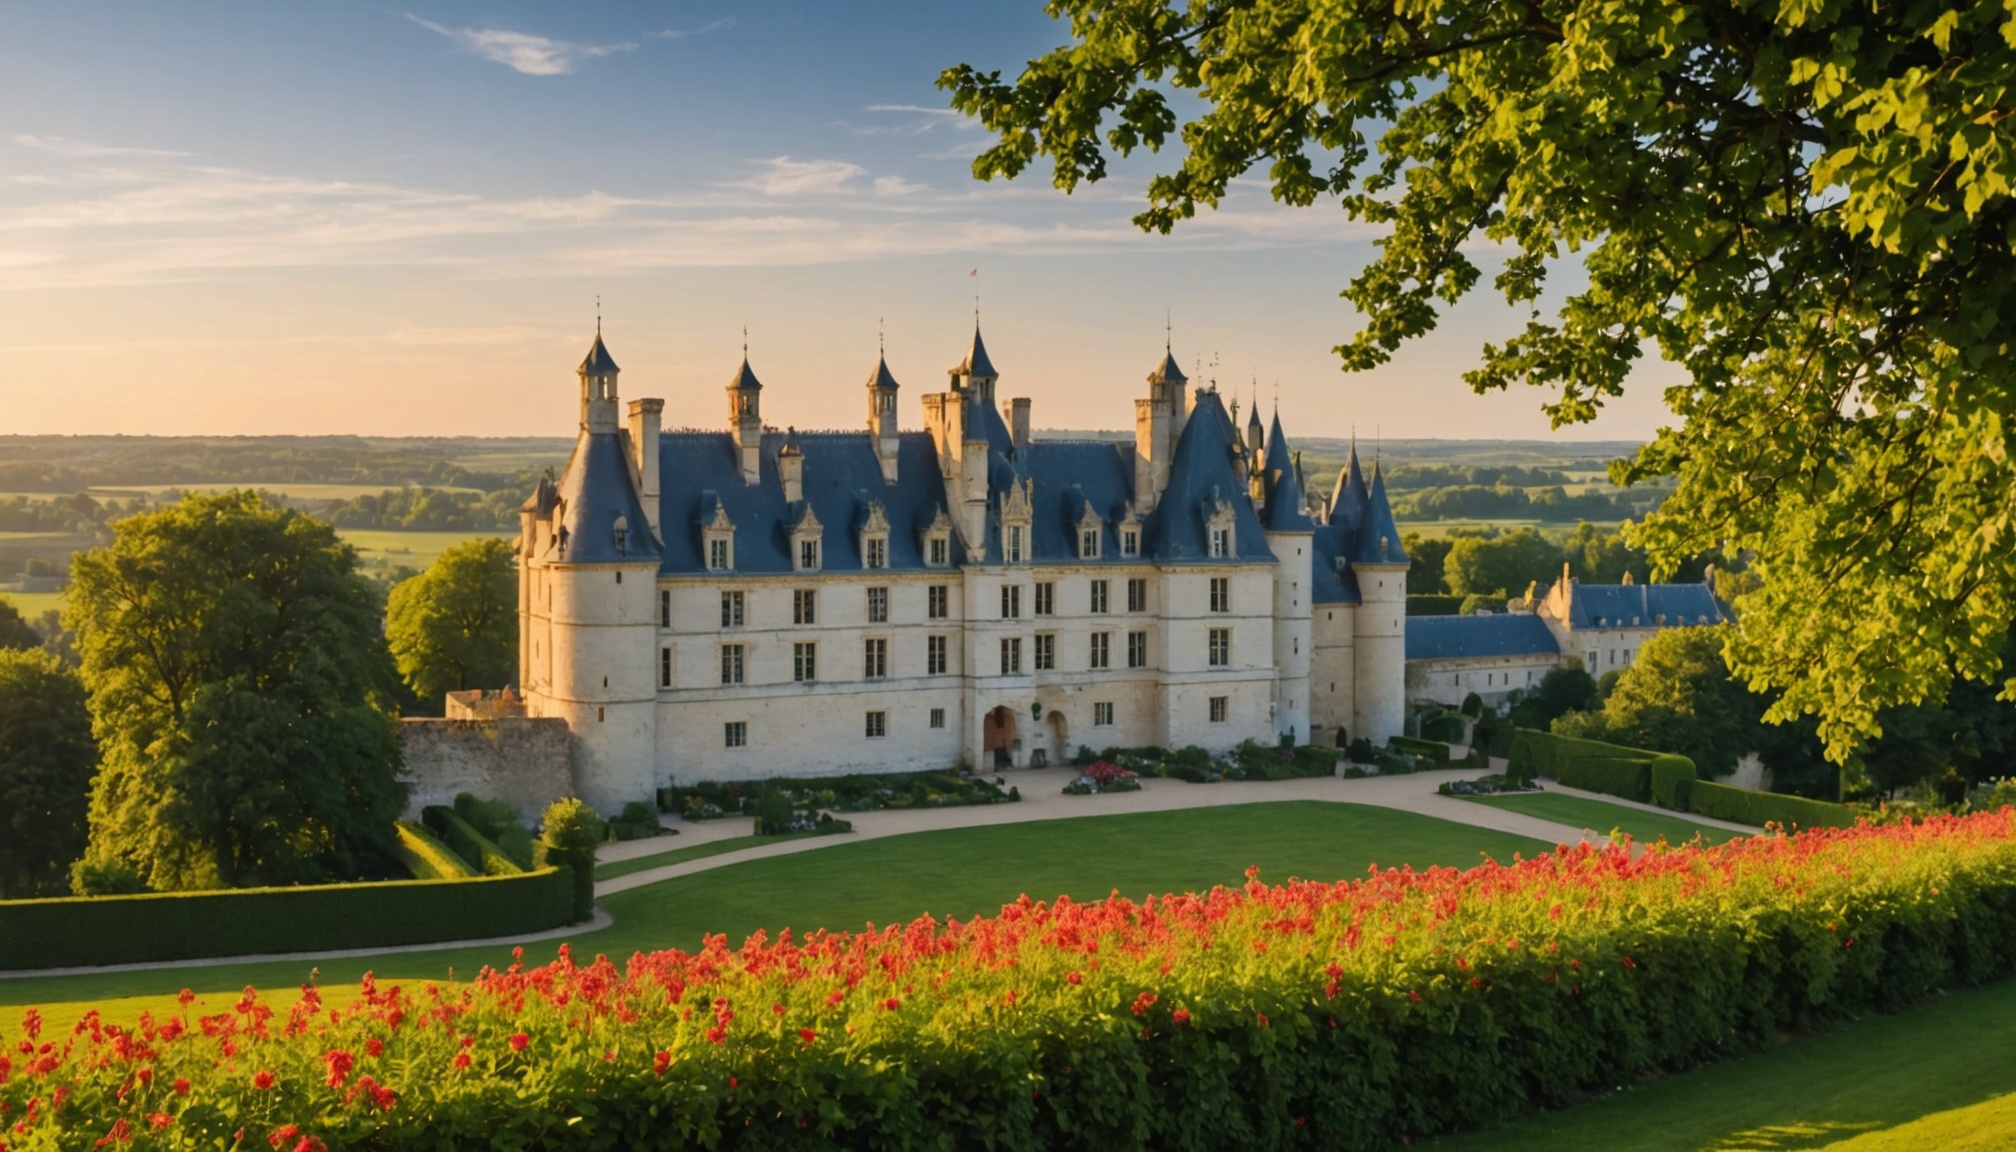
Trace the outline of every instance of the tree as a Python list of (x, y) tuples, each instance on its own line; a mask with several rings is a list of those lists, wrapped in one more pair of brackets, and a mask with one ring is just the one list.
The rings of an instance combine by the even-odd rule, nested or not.
[(102, 873), (128, 869), (158, 891), (347, 879), (391, 869), (389, 847), (405, 798), (396, 717), (388, 706), (396, 681), (369, 587), (356, 572), (355, 554), (327, 525), (244, 492), (185, 497), (179, 504), (118, 521), (111, 546), (77, 554), (66, 621), (75, 632), (103, 763), (92, 793), (87, 863)]
[(0, 899), (61, 894), (70, 864), (86, 849), (88, 798), (98, 759), (83, 684), (50, 653), (31, 649), (0, 651)]
[(0, 651), (29, 649), (39, 647), (42, 643), (42, 637), (26, 620), (9, 600), (0, 597)]
[(1703, 777), (1724, 776), (1733, 771), (1742, 756), (1757, 749), (1761, 706), (1744, 685), (1733, 678), (1723, 661), (1723, 637), (1715, 626), (1662, 629), (1643, 644), (1634, 663), (1623, 671), (1601, 706), (1603, 737), (1617, 743), (1690, 757)]
[(574, 893), (574, 922), (582, 922), (592, 918), (594, 898), (594, 868), (596, 847), (602, 842), (606, 833), (605, 826), (593, 809), (577, 798), (564, 798), (549, 805), (542, 817), (542, 838), (547, 847), (546, 859), (552, 863), (568, 865), (572, 873)]
[(1533, 692), (1522, 697), (1513, 707), (1512, 720), (1517, 726), (1542, 731), (1548, 730), (1553, 721), (1568, 713), (1593, 709), (1598, 703), (1597, 683), (1576, 661), (1567, 666), (1550, 670)]
[(387, 637), (401, 675), (419, 701), (437, 701), (449, 691), (480, 687), (500, 687), (516, 678), (518, 662), (517, 590), (512, 547), (508, 541), (485, 537), (448, 548), (424, 573), (394, 586), (387, 604)]
[[(2016, 305), (2016, 16), (2001, 4), (1505, 3), (1459, 0), (1050, 0), (1073, 41), (1031, 62), (1015, 81), (964, 64), (938, 80), (997, 140), (973, 162), (978, 178), (1013, 177), (1044, 156), (1061, 190), (1106, 177), (1109, 157), (1181, 142), (1181, 161), (1150, 180), (1139, 226), (1164, 232), (1224, 198), (1232, 181), (1262, 165), (1277, 201), (1304, 206), (1334, 196), (1350, 216), (1385, 228), (1376, 259), (1343, 290), (1365, 325), (1336, 349), (1347, 371), (1378, 366), (1483, 280), (1529, 319), (1511, 339), (1485, 345), (1467, 381), (1480, 393), (1522, 382), (1543, 387), (1556, 425), (1589, 421), (1649, 349), (1685, 371), (1665, 397), (1677, 418), (1612, 479), (1677, 478), (1675, 492), (1631, 534), (1662, 572), (1714, 547), (1756, 557), (1763, 580), (1727, 643), (1730, 664), (1759, 691), (1776, 691), (1773, 719), (1815, 713), (1830, 756), (1839, 762), (1880, 729), (1880, 709), (1941, 697), (1955, 675), (2016, 690), (1998, 655), (2016, 608), (2016, 423), (2007, 419), (2016, 386), (2008, 320)], [(1548, 296), (1549, 274), (1567, 264), (1577, 284)]]
[(1447, 592), (1443, 581), (1444, 563), (1453, 543), (1448, 538), (1426, 538), (1417, 533), (1403, 533), (1403, 547), (1412, 562), (1406, 577), (1408, 595), (1435, 595)]
[(1524, 528), (1492, 537), (1465, 536), (1454, 540), (1444, 564), (1444, 580), (1453, 595), (1523, 596), (1529, 584), (1558, 578), (1562, 551), (1534, 528)]

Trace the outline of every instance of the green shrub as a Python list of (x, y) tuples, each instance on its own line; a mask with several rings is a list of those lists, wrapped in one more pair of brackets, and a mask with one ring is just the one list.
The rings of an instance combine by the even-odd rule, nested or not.
[(1396, 736), (1389, 739), (1388, 747), (1394, 751), (1438, 762), (1447, 762), (1450, 757), (1450, 750), (1447, 744), (1439, 741)]
[(1455, 712), (1442, 712), (1422, 720), (1420, 725), (1421, 739), (1429, 741), (1438, 741), (1451, 744), (1463, 744), (1466, 738), (1466, 725), (1463, 715)]
[[(778, 835), (789, 831), (794, 815), (794, 809), (789, 799), (779, 791), (767, 790), (757, 795), (753, 808), (756, 835)], [(925, 801), (916, 797), (916, 790), (924, 790), (924, 798), (928, 799), (930, 792), (920, 780), (913, 788), (913, 801), (920, 805)]]
[(71, 867), (70, 880), (73, 894), (79, 896), (106, 896), (139, 894), (147, 890), (145, 882), (129, 864), (121, 860), (93, 861), (87, 858), (76, 861)]
[(1536, 776), (1547, 776), (1566, 786), (1613, 795), (1639, 802), (1651, 801), (1650, 763), (1658, 753), (1519, 728), (1512, 745), (1508, 774), (1528, 780)]
[(178, 961), (223, 956), (394, 946), (455, 940), (474, 940), (544, 931), (567, 923), (571, 907), (569, 870), (560, 867), (502, 877), (404, 881), (0, 902), (0, 970)]
[(515, 808), (502, 801), (477, 799), (472, 793), (463, 792), (454, 798), (454, 811), (480, 835), (495, 844), (522, 869), (531, 867), (533, 862), (533, 838), (529, 829), (524, 827)]
[(577, 798), (564, 798), (549, 805), (542, 817), (542, 843), (546, 860), (564, 865), (571, 874), (570, 922), (584, 922), (593, 916), (595, 853), (605, 834), (602, 822), (592, 808)]
[(1484, 709), (1484, 705), (1480, 695), (1474, 691), (1467, 694), (1461, 704), (1460, 711), (1462, 715), (1473, 719), (1482, 716)]
[(1692, 811), (1701, 815), (1759, 827), (1768, 824), (1777, 824), (1789, 829), (1854, 826), (1857, 812), (1847, 806), (1782, 794), (1756, 791), (1701, 780), (1693, 782), (1690, 802)]
[(519, 874), (525, 870), (499, 846), (474, 828), (453, 809), (442, 806), (428, 806), (421, 812), (425, 826), (457, 853), (473, 868), (485, 876), (504, 876)]
[(393, 851), (417, 880), (469, 878), (478, 875), (461, 857), (426, 830), (424, 826), (408, 821), (400, 821), (396, 826), (397, 844)]
[(1690, 758), (1677, 755), (1659, 755), (1650, 762), (1650, 784), (1653, 803), (1677, 811), (1688, 811), (1692, 789), (1697, 779), (1696, 767)]

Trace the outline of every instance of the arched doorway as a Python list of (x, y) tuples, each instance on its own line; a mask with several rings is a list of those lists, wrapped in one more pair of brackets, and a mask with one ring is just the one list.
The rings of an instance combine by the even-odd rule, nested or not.
[(1049, 759), (1052, 766), (1060, 766), (1069, 762), (1070, 756), (1068, 720), (1061, 710), (1052, 709), (1047, 716), (1050, 733), (1050, 748)]
[(1006, 706), (998, 706), (985, 714), (983, 721), (983, 751), (986, 756), (986, 767), (996, 771), (1013, 767), (1016, 748), (1016, 717), (1014, 711)]

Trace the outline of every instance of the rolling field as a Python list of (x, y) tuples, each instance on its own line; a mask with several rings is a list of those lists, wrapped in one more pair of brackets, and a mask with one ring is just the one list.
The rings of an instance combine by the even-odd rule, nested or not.
[(38, 619), (47, 612), (54, 610), (60, 611), (63, 605), (65, 594), (61, 592), (31, 593), (7, 592), (0, 594), (0, 599), (11, 603), (24, 618), (32, 622)]
[[(1525, 528), (1536, 528), (1551, 539), (1559, 540), (1572, 532), (1582, 520), (1546, 521), (1535, 519), (1454, 519), (1450, 520), (1401, 520), (1396, 523), (1402, 534), (1417, 533), (1425, 539), (1441, 539), (1456, 533), (1469, 532), (1509, 532)], [(1586, 521), (1603, 532), (1615, 532), (1622, 521)]]
[(470, 539), (485, 538), (513, 539), (516, 534), (500, 532), (418, 532), (352, 529), (338, 529), (339, 535), (357, 549), (366, 569), (408, 567), (423, 571), (449, 548)]

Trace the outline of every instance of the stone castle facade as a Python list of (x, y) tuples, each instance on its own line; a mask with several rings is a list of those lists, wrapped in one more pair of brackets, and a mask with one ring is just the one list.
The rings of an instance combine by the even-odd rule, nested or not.
[(567, 721), (578, 793), (606, 812), (672, 781), (1057, 764), (1083, 746), (1204, 746), (1399, 734), (1404, 713), (1406, 558), (1376, 464), (1368, 484), (1354, 453), (1328, 502), (1309, 502), (1277, 413), (1270, 430), (1252, 412), (1243, 431), (1214, 388), (1194, 388), (1167, 352), (1136, 403), (1134, 442), (1035, 440), (1028, 399), (996, 400), (999, 378), (977, 329), (946, 390), (923, 396), (923, 430), (898, 428), (899, 386), (883, 359), (867, 377), (864, 431), (782, 432), (764, 422), (762, 386), (746, 358), (727, 386), (727, 430), (664, 430), (662, 400), (619, 401), (617, 366), (599, 335), (580, 369), (580, 437), (559, 482), (542, 482), (523, 508), (519, 555), (521, 691), (527, 716)]

